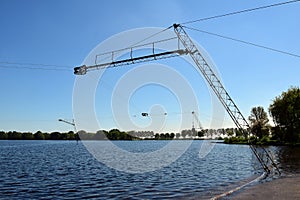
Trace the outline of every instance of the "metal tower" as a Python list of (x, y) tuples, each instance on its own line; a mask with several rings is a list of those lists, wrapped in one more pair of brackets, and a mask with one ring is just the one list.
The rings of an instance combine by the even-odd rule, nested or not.
[[(166, 58), (188, 54), (192, 59), (218, 98), (233, 121), (237, 127), (243, 134), (245, 138), (249, 138), (250, 134), (250, 126), (249, 124), (233, 100), (230, 96), (213, 70), (207, 62), (204, 57), (184, 29), (182, 25), (178, 24), (173, 24), (173, 27), (178, 39), (184, 47), (184, 49), (180, 49), (178, 44), (178, 49), (173, 51), (168, 51), (159, 53), (155, 53), (154, 49), (155, 43), (154, 41), (153, 46), (153, 54), (137, 57), (132, 57), (132, 51), (130, 58), (122, 60), (113, 60), (110, 62), (98, 64), (91, 66), (82, 66), (74, 68), (74, 74), (79, 75), (84, 75), (89, 71), (95, 69), (101, 69), (109, 67), (114, 67), (148, 61)], [(268, 174), (275, 171), (280, 172), (276, 164), (268, 152), (265, 148), (261, 146), (259, 147), (253, 144), (249, 141), (250, 148), (260, 163), (266, 173)], [(260, 154), (259, 150), (263, 150), (263, 154)], [(113, 58), (114, 52), (110, 52)]]

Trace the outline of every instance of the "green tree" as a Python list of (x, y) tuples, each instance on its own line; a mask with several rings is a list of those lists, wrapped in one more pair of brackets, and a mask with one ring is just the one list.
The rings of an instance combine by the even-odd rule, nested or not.
[(57, 132), (52, 132), (50, 135), (50, 139), (53, 140), (60, 140), (61, 138), (61, 133)]
[(9, 131), (7, 134), (9, 140), (21, 140), (22, 138), (22, 133), (14, 131)]
[(158, 140), (160, 139), (160, 134), (158, 133), (155, 134), (155, 139)]
[(26, 132), (22, 134), (22, 139), (25, 140), (33, 140), (34, 138), (33, 134), (30, 132)]
[(169, 133), (165, 133), (165, 139), (168, 139), (166, 140), (170, 139), (170, 134)]
[(68, 134), (68, 140), (75, 140), (76, 138), (75, 133), (73, 131), (69, 131)]
[(50, 134), (48, 133), (43, 133), (45, 141), (46, 140), (50, 140), (51, 138), (50, 139)]
[(7, 133), (3, 131), (1, 131), (0, 134), (0, 140), (7, 140), (8, 138)]
[(170, 135), (170, 139), (174, 139), (175, 135), (175, 133), (171, 133)]
[(87, 131), (81, 130), (79, 131), (77, 132), (79, 133), (77, 133), (79, 137), (78, 139), (83, 140), (93, 140), (95, 135), (96, 134), (90, 133), (85, 132)]
[(204, 132), (205, 131), (201, 130), (197, 132), (199, 138), (200, 136), (200, 138), (203, 137), (204, 137)]
[(186, 130), (182, 130), (181, 132), (181, 136), (184, 138), (186, 138), (187, 134), (188, 136), (188, 131)]
[(60, 133), (60, 139), (63, 140), (68, 140), (69, 138), (69, 137), (68, 133)]
[(37, 140), (44, 140), (45, 138), (44, 134), (40, 131), (38, 131), (34, 134), (34, 138)]
[(109, 131), (107, 137), (109, 138), (107, 139), (114, 140), (118, 140), (120, 137), (120, 131), (117, 129), (113, 129)]
[(235, 136), (238, 137), (244, 137), (242, 130), (241, 130), (237, 128), (235, 128)]
[(106, 137), (107, 131), (104, 130), (100, 130), (96, 132), (96, 134), (94, 138), (96, 140), (101, 140), (108, 139)]
[(234, 133), (233, 128), (228, 128), (225, 130), (227, 134), (229, 137), (233, 137)]
[(293, 143), (300, 142), (300, 91), (299, 87), (290, 87), (287, 92), (283, 92), (280, 96), (276, 96), (269, 108), (269, 112), (273, 119), (276, 126), (272, 133), (273, 137), (275, 134), (277, 138), (283, 140), (281, 141), (286, 142)]
[(160, 139), (165, 140), (166, 139), (166, 135), (163, 133), (161, 133), (159, 137)]
[(253, 107), (251, 111), (251, 113), (248, 119), (249, 119), (251, 126), (251, 132), (258, 137), (261, 138), (264, 136), (268, 135), (269, 132), (268, 125), (269, 120), (266, 112), (265, 112), (263, 107), (259, 106), (257, 107)]

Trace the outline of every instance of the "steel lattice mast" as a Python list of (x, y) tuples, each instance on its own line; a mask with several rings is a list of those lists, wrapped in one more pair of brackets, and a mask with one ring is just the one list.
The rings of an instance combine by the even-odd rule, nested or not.
[[(207, 62), (194, 43), (185, 31), (182, 26), (178, 24), (174, 24), (173, 26), (176, 34), (188, 53), (191, 57), (204, 77), (224, 107), (239, 130), (241, 130), (245, 138), (249, 138), (249, 134), (248, 130), (251, 128), (249, 124), (233, 100), (225, 89), (221, 82)], [(249, 145), (254, 154), (258, 160), (261, 164), (266, 173), (270, 173), (272, 166), (276, 168), (276, 170), (280, 173), (275, 163), (265, 148), (261, 147), (265, 153), (266, 159), (264, 160), (262, 156), (258, 152), (254, 145), (250, 143)]]
[(175, 24), (174, 23), (174, 28), (175, 32), (182, 43), (186, 49), (196, 65), (217, 96), (223, 105), (235, 124), (239, 129), (246, 129), (250, 128), (249, 124), (248, 123), (234, 102), (227, 92), (217, 76), (216, 75), (212, 69), (206, 61), (194, 43), (190, 38), (181, 25)]

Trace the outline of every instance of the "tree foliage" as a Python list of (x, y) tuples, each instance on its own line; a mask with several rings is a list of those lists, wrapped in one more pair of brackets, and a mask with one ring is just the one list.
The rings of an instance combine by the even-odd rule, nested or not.
[(34, 134), (34, 138), (37, 140), (44, 140), (45, 138), (44, 134), (40, 131), (38, 131)]
[(263, 107), (259, 106), (257, 107), (253, 107), (251, 111), (251, 113), (248, 119), (249, 119), (251, 126), (251, 132), (255, 135), (260, 138), (269, 134), (268, 122), (269, 122), (268, 116)]
[(30, 132), (26, 132), (22, 134), (22, 139), (25, 140), (33, 140), (34, 138), (33, 134)]
[(3, 131), (0, 131), (0, 140), (7, 140), (8, 138), (7, 133)]
[(287, 90), (289, 91), (283, 93), (275, 98), (269, 108), (269, 112), (273, 119), (276, 126), (273, 130), (273, 134), (276, 139), (279, 139), (285, 142), (293, 143), (300, 142), (300, 91), (299, 87), (292, 87)]

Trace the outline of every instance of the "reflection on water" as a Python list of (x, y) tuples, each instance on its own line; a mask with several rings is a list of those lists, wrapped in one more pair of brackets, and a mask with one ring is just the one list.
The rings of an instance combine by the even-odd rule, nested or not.
[[(107, 199), (122, 199), (126, 198), (135, 199), (184, 199), (188, 198), (207, 199), (226, 190), (232, 186), (261, 173), (260, 167), (247, 145), (233, 145), (217, 144), (211, 152), (204, 158), (199, 158), (199, 151), (203, 141), (194, 141), (189, 149), (177, 161), (166, 167), (156, 171), (140, 174), (130, 174), (114, 170), (97, 161), (85, 148), (79, 141), (77, 145), (75, 141), (0, 141), (0, 186), (1, 190), (0, 199), (65, 199), (84, 198)], [(270, 148), (280, 161), (280, 168), (286, 173), (299, 173), (299, 148), (277, 147)], [(133, 152), (148, 152), (164, 146), (169, 141), (116, 141), (118, 146)]]
[(283, 146), (279, 147), (273, 147), (274, 151), (275, 153), (276, 151), (276, 156), (279, 162), (279, 167), (283, 174), (283, 176), (288, 175), (294, 174), (296, 173), (300, 173), (300, 147), (292, 147)]

